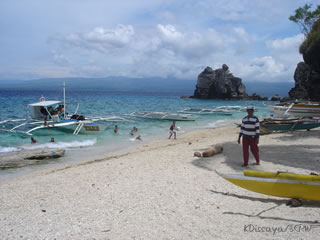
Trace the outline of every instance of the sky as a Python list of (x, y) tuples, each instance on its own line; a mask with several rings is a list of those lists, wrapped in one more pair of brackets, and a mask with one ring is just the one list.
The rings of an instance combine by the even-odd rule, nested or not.
[(239, 77), (244, 81), (291, 82), (297, 64), (304, 59), (299, 53), (299, 46), (304, 39), (298, 25), (288, 20), (289, 16), (294, 14), (295, 9), (307, 3), (313, 5), (313, 9), (320, 4), (320, 0), (303, 1), (299, 0), (152, 0), (120, 0), (114, 1), (96, 0), (0, 0), (0, 80), (24, 80), (44, 78), (77, 77), (101, 78), (111, 76), (144, 77), (171, 77), (188, 80), (195, 80), (204, 67), (221, 68), (222, 64), (227, 64), (234, 76)]

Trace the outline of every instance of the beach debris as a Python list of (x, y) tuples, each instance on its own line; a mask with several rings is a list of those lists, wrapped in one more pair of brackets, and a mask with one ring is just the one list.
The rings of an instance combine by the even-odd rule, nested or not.
[(206, 150), (201, 154), (200, 152), (194, 152), (194, 156), (199, 157), (210, 157), (223, 152), (223, 147), (221, 146), (214, 146)]
[(201, 157), (202, 156), (200, 152), (194, 152), (194, 156), (199, 157)]
[(295, 207), (299, 207), (303, 205), (301, 200), (300, 199), (296, 199), (294, 198), (290, 200), (286, 205), (287, 206)]

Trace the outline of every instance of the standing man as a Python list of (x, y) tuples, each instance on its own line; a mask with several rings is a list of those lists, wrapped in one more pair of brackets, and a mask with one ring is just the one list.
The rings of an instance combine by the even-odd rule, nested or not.
[(240, 140), (242, 136), (242, 140), (243, 156), (244, 163), (241, 167), (246, 167), (248, 166), (249, 154), (249, 145), (251, 150), (251, 151), (254, 156), (256, 160), (256, 165), (260, 165), (259, 152), (259, 148), (258, 146), (259, 142), (260, 130), (259, 119), (255, 116), (253, 115), (254, 111), (254, 107), (250, 106), (248, 108), (247, 106), (247, 111), (248, 115), (242, 119), (241, 129), (239, 135), (238, 142), (240, 145)]

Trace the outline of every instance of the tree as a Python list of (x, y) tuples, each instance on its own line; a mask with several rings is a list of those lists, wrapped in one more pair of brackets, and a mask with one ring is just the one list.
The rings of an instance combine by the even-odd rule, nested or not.
[(299, 8), (295, 10), (295, 15), (289, 17), (289, 20), (294, 22), (298, 24), (300, 27), (302, 34), (303, 32), (306, 37), (310, 32), (314, 23), (320, 18), (320, 5), (318, 5), (316, 9), (313, 11), (310, 10), (312, 6), (311, 4), (305, 4), (304, 6)]

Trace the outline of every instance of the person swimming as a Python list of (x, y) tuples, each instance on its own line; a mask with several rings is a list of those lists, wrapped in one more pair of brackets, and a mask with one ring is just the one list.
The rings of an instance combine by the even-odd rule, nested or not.
[(139, 130), (134, 126), (130, 133), (131, 137), (132, 136)]

